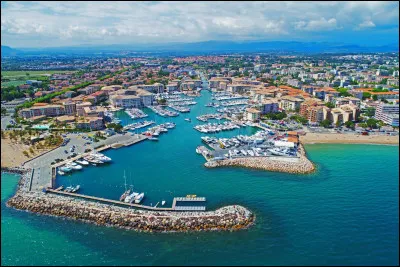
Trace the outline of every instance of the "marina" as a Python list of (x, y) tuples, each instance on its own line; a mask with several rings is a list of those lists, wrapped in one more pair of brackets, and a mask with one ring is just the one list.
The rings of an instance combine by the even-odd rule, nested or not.
[(134, 130), (146, 127), (151, 125), (155, 123), (154, 121), (143, 121), (139, 122), (126, 125), (122, 128), (125, 130)]
[(151, 106), (147, 107), (149, 108), (154, 112), (159, 115), (163, 117), (175, 117), (179, 115), (179, 113), (174, 111), (166, 110), (168, 109), (163, 109), (162, 107), (158, 106)]
[(147, 117), (148, 115), (141, 110), (136, 108), (132, 108), (130, 109), (126, 109), (125, 112), (131, 117), (129, 118), (136, 120), (134, 119), (139, 119)]

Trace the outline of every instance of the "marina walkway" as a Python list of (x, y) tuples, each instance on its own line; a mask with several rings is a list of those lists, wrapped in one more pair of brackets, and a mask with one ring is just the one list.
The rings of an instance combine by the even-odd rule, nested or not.
[(126, 203), (121, 201), (109, 199), (80, 194), (76, 193), (60, 191), (61, 187), (57, 189), (46, 189), (46, 192), (62, 195), (66, 196), (77, 197), (90, 200), (99, 201), (110, 204), (114, 204), (137, 208), (154, 211), (205, 211), (207, 207), (203, 206), (176, 206), (177, 201), (206, 201), (206, 197), (192, 198), (186, 198), (180, 197), (174, 198), (173, 203), (171, 208), (141, 205), (142, 204)]

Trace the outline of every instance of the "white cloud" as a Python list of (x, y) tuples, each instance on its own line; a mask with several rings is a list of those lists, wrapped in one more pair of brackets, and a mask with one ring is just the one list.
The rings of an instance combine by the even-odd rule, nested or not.
[(377, 26), (370, 20), (367, 20), (363, 22), (358, 25), (357, 29), (373, 28)]
[(1, 42), (16, 47), (30, 46), (25, 42), (21, 44), (20, 40), (30, 40), (37, 45), (68, 45), (101, 41), (104, 44), (183, 41), (188, 42), (225, 39), (237, 40), (246, 39), (254, 39), (273, 40), (281, 38), (302, 38), (306, 35), (315, 34), (321, 36), (326, 32), (352, 31), (367, 28), (376, 30), (381, 26), (398, 27), (398, 2), (246, 2), (109, 2), (2, 2), (1, 18)]
[(324, 18), (322, 18), (318, 20), (311, 20), (307, 22), (303, 21), (296, 22), (294, 23), (295, 27), (295, 29), (299, 30), (310, 31), (328, 31), (333, 30), (338, 28), (336, 19), (332, 18), (328, 20)]

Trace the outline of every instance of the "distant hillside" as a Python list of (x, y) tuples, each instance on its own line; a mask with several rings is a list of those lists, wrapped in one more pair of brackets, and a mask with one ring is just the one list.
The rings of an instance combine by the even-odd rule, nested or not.
[(15, 55), (19, 53), (19, 51), (8, 46), (5, 46), (1, 45), (1, 54), (2, 58), (4, 56), (10, 56)]
[(91, 55), (105, 53), (117, 53), (121, 51), (140, 52), (169, 52), (178, 54), (181, 53), (210, 53), (214, 52), (218, 53), (231, 52), (288, 52), (311, 53), (338, 53), (379, 52), (399, 52), (399, 44), (391, 44), (383, 46), (364, 46), (343, 44), (339, 44), (324, 42), (285, 42), (281, 41), (265, 42), (245, 42), (223, 41), (205, 41), (207, 42), (185, 43), (155, 44), (112, 45), (88, 45), (68, 47), (36, 48), (21, 48), (17, 50), (3, 45), (1, 49), (2, 56), (19, 55), (86, 55)]

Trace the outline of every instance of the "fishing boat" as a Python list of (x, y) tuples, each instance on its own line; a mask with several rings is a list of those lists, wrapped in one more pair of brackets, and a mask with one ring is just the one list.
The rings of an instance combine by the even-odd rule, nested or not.
[(137, 196), (135, 196), (134, 200), (136, 204), (138, 204), (142, 201), (144, 197), (144, 193), (142, 193), (138, 194)]

